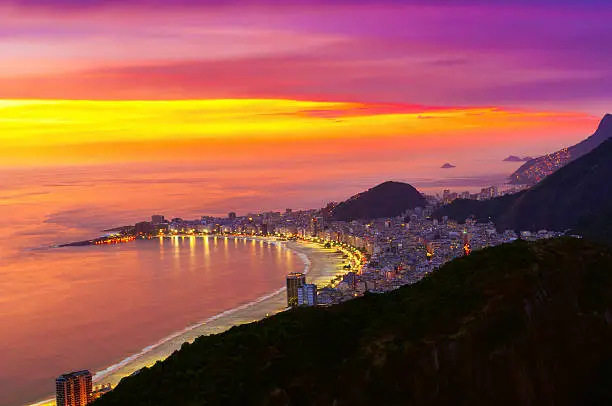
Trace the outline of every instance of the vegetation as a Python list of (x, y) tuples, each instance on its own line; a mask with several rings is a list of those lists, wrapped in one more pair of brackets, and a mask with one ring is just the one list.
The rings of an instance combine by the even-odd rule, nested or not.
[(483, 201), (459, 200), (438, 210), (433, 216), (437, 217), (448, 216), (462, 222), (471, 215), (481, 221), (491, 219), (499, 229), (532, 230), (546, 229), (562, 231), (567, 230), (585, 234), (598, 239), (611, 241), (612, 221), (607, 218), (612, 212), (612, 183), (609, 178), (612, 173), (612, 140), (608, 140), (594, 150), (557, 171), (529, 190), (514, 195)]
[(387, 294), (371, 295), (328, 308), (297, 308), (254, 323), (233, 328), (222, 334), (199, 338), (192, 344), (185, 344), (167, 360), (122, 381), (114, 391), (95, 402), (95, 406), (137, 405), (337, 405), (534, 405), (610, 404), (612, 400), (612, 258), (612, 249), (582, 240), (570, 238), (529, 243), (522, 241), (483, 250), (449, 263), (417, 284)]
[(366, 191), (356, 195), (334, 207), (332, 211), (331, 215), (334, 220), (345, 221), (350, 221), (360, 219), (387, 218), (398, 216), (409, 210), (419, 206), (424, 207), (426, 204), (426, 199), (412, 186), (405, 183), (388, 181), (374, 187)]

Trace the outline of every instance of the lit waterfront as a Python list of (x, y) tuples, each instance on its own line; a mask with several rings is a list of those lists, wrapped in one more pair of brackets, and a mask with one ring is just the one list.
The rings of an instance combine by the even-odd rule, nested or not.
[[(48, 246), (98, 237), (103, 229), (134, 223), (156, 213), (176, 213), (191, 219), (207, 214), (225, 215), (230, 210), (242, 213), (289, 207), (319, 207), (328, 200), (345, 198), (372, 185), (373, 180), (359, 175), (369, 170), (361, 162), (349, 171), (337, 170), (333, 157), (317, 163), (327, 175), (322, 179), (319, 172), (303, 177), (297, 164), (274, 172), (258, 170), (235, 172), (230, 167), (217, 169), (214, 183), (207, 168), (166, 168), (125, 166), (47, 169), (43, 171), (25, 170), (4, 170), (0, 193), (0, 216), (10, 221), (0, 239), (0, 291), (5, 292), (0, 298), (0, 318), (9, 333), (0, 337), (0, 358), (12, 367), (0, 370), (0, 405), (5, 406), (36, 399), (52, 392), (53, 378), (62, 373), (82, 367), (97, 371), (140, 351), (160, 339), (221, 312), (256, 299), (283, 286), (284, 276), (292, 267), (265, 268), (274, 274), (274, 281), (254, 279), (262, 263), (253, 268), (231, 255), (241, 242), (217, 239), (217, 244), (204, 244), (204, 240), (181, 237), (159, 241), (134, 241), (118, 244), (49, 250)], [(215, 256), (232, 267), (239, 266), (249, 271), (240, 288), (222, 297), (227, 281), (204, 283), (217, 273), (193, 270), (224, 266), (211, 260)], [(427, 166), (407, 167), (403, 155), (401, 161), (390, 161), (381, 177), (394, 177), (409, 170), (415, 176), (425, 176)], [(490, 181), (468, 179), (474, 192)], [(56, 318), (70, 323), (72, 330), (62, 329)], [(160, 248), (142, 251), (131, 247), (145, 247), (144, 243)], [(202, 256), (188, 255), (192, 243)], [(461, 189), (465, 178), (449, 183)], [(297, 194), (286, 187), (287, 183), (303, 191)], [(72, 365), (74, 359), (82, 360), (87, 365)], [(302, 266), (300, 258), (292, 258), (290, 262)]]
[[(230, 240), (221, 238), (178, 237), (162, 240), (141, 240), (115, 245), (55, 249), (30, 253), (17, 269), (5, 266), (3, 270), (14, 269), (5, 275), (2, 283), (11, 286), (11, 291), (3, 289), (2, 306), (3, 333), (0, 338), (0, 357), (9, 368), (2, 368), (0, 382), (10, 383), (0, 389), (2, 406), (21, 404), (53, 393), (53, 378), (64, 372), (81, 368), (99, 371), (132, 355), (170, 335), (218, 314), (253, 301), (283, 287), (285, 273), (303, 269), (303, 261), (290, 250), (261, 241)], [(157, 349), (168, 351), (172, 348), (168, 344)], [(232, 323), (221, 318), (218, 323)]]
[[(334, 157), (318, 161), (327, 176), (322, 181), (318, 173), (303, 177), (300, 165), (286, 166), (281, 158), (269, 165), (283, 165), (283, 171), (257, 170), (235, 172), (230, 164), (215, 169), (213, 182), (208, 167), (176, 167), (106, 166), (48, 168), (44, 170), (20, 169), (2, 170), (0, 188), (0, 216), (9, 222), (0, 237), (0, 320), (4, 326), (0, 341), (0, 359), (11, 368), (0, 368), (0, 405), (7, 406), (32, 401), (52, 392), (54, 377), (79, 367), (99, 371), (168, 335), (221, 312), (256, 299), (283, 286), (285, 273), (302, 266), (302, 260), (292, 255), (279, 260), (294, 263), (293, 268), (280, 264), (261, 270), (268, 261), (250, 266), (245, 255), (231, 256), (241, 247), (240, 242), (217, 240), (217, 245), (183, 238), (48, 250), (53, 245), (89, 239), (105, 234), (100, 230), (135, 223), (157, 212), (175, 213), (192, 219), (207, 214), (224, 215), (230, 210), (241, 213), (268, 208), (316, 207), (327, 199), (343, 198), (372, 184), (370, 180), (357, 177), (352, 181), (346, 178), (347, 172), (334, 169)], [(242, 267), (243, 284), (226, 294), (228, 282), (208, 268)], [(402, 173), (407, 170), (403, 162), (387, 168), (392, 172)], [(187, 255), (192, 242), (202, 255)], [(289, 183), (304, 190), (298, 194), (285, 187)], [(269, 271), (275, 280), (255, 278)], [(57, 322), (58, 318), (73, 327), (68, 328)], [(87, 365), (73, 365), (75, 359)], [(274, 246), (263, 246), (276, 253)], [(255, 243), (255, 253), (262, 248)]]

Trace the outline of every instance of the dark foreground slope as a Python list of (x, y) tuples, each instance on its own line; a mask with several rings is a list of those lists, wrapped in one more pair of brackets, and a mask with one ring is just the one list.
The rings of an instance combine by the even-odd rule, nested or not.
[(398, 216), (410, 209), (421, 206), (422, 208), (427, 204), (425, 198), (412, 186), (406, 183), (389, 181), (378, 185), (366, 191), (353, 196), (349, 199), (336, 206), (331, 213), (332, 219), (342, 221), (349, 221), (361, 219), (388, 218)]
[(448, 216), (459, 221), (473, 215), (480, 221), (493, 220), (499, 229), (532, 230), (546, 229), (562, 231), (568, 229), (602, 240), (612, 241), (612, 228), (608, 217), (612, 212), (612, 183), (609, 179), (612, 175), (612, 140), (608, 140), (588, 154), (574, 161), (548, 177), (532, 188), (517, 194), (484, 201), (458, 200), (438, 210), (433, 216), (437, 217)]
[(570, 162), (590, 152), (607, 140), (612, 137), (612, 114), (606, 114), (602, 119), (597, 129), (594, 134), (579, 143), (572, 146), (550, 154), (530, 160), (524, 164), (512, 174), (509, 178), (510, 183), (517, 184), (534, 184), (538, 182)]
[(337, 405), (554, 405), (611, 404), (612, 393), (612, 250), (574, 238), (530, 243), (521, 241), (477, 252), (468, 257), (453, 261), (418, 284), (383, 295), (371, 295), (329, 308), (304, 308), (286, 312), (256, 323), (233, 328), (224, 334), (200, 338), (171, 356), (168, 360), (125, 380), (110, 394), (95, 402), (96, 406), (125, 405)]

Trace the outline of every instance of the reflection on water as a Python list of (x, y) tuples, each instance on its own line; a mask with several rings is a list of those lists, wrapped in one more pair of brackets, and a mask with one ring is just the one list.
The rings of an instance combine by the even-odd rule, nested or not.
[(24, 258), (2, 268), (0, 315), (3, 332), (0, 336), (0, 394), (0, 405), (7, 406), (26, 402), (53, 392), (53, 379), (61, 373), (76, 369), (87, 368), (96, 371), (115, 363), (173, 332), (214, 315), (251, 301), (283, 286), (285, 274), (304, 266), (299, 258), (287, 249), (261, 242), (231, 243), (226, 239), (219, 245), (213, 237), (173, 237), (142, 240), (117, 245), (45, 250), (31, 253)]
[[(254, 299), (282, 286), (285, 273), (302, 267), (299, 260), (278, 247), (242, 240), (185, 238), (155, 239), (118, 245), (49, 250), (50, 245), (96, 237), (103, 229), (134, 223), (156, 213), (187, 218), (235, 212), (275, 210), (286, 207), (321, 207), (328, 200), (340, 200), (385, 180), (420, 180), (427, 187), (426, 177), (433, 176), (432, 182), (448, 173), (430, 174), (447, 156), (420, 158), (421, 152), (414, 150), (412, 158), (405, 156), (409, 148), (383, 148), (395, 156), (374, 156), (371, 149), (338, 166), (338, 158), (348, 158), (343, 144), (337, 154), (324, 154), (319, 170), (303, 171), (303, 167), (319, 168), (309, 160), (296, 163), (293, 154), (284, 154), (276, 166), (261, 167), (261, 156), (247, 169), (243, 163), (208, 166), (172, 163), (155, 166), (127, 164), (91, 166), (0, 170), (0, 218), (5, 220), (0, 241), (0, 406), (16, 404), (53, 391), (53, 377), (64, 372), (81, 368), (100, 369), (138, 351), (166, 335), (207, 317)], [(493, 161), (488, 164), (476, 162), (459, 165), (453, 176), (461, 177), (483, 173), (499, 174), (513, 171), (506, 163)], [(468, 179), (474, 188), (489, 184), (493, 180)], [(459, 188), (463, 178), (458, 178), (452, 187)], [(283, 161), (291, 156), (291, 166)], [(468, 168), (478, 166), (476, 173)]]

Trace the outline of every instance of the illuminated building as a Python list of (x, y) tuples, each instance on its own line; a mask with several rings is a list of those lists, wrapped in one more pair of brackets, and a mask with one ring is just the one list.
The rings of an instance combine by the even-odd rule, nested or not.
[(267, 235), (268, 233), (268, 224), (264, 223), (259, 226), (259, 231), (260, 229), (261, 234)]
[(305, 285), (305, 275), (302, 273), (292, 273), (287, 276), (287, 304), (290, 308), (298, 305), (298, 289)]
[(298, 306), (315, 306), (317, 303), (317, 286), (314, 284), (304, 284), (303, 286), (299, 287), (297, 292), (298, 294), (297, 298)]
[(145, 222), (140, 222), (135, 224), (135, 233), (138, 234), (149, 234), (153, 232), (153, 224), (150, 222)]
[(355, 272), (348, 272), (348, 273), (344, 275), (342, 281), (346, 283), (350, 289), (355, 289), (355, 287), (357, 280), (357, 276)]
[(471, 252), (471, 248), (469, 236), (466, 232), (464, 232), (463, 247), (464, 255), (468, 256)]
[(317, 236), (317, 232), (318, 233), (320, 228), (319, 226), (319, 222), (317, 218), (312, 218), (311, 222), (310, 231), (311, 235), (313, 236)]
[(433, 258), (434, 253), (434, 249), (432, 244), (428, 242), (427, 241), (425, 245), (426, 249), (426, 257), (428, 262), (431, 262)]
[(112, 387), (110, 383), (109, 383), (97, 385), (93, 388), (92, 395), (92, 399), (95, 400), (108, 393), (112, 390)]
[(59, 376), (56, 380), (56, 402), (57, 406), (81, 406), (88, 405), (92, 400), (92, 374), (87, 370), (83, 370), (81, 371), (73, 372)]

